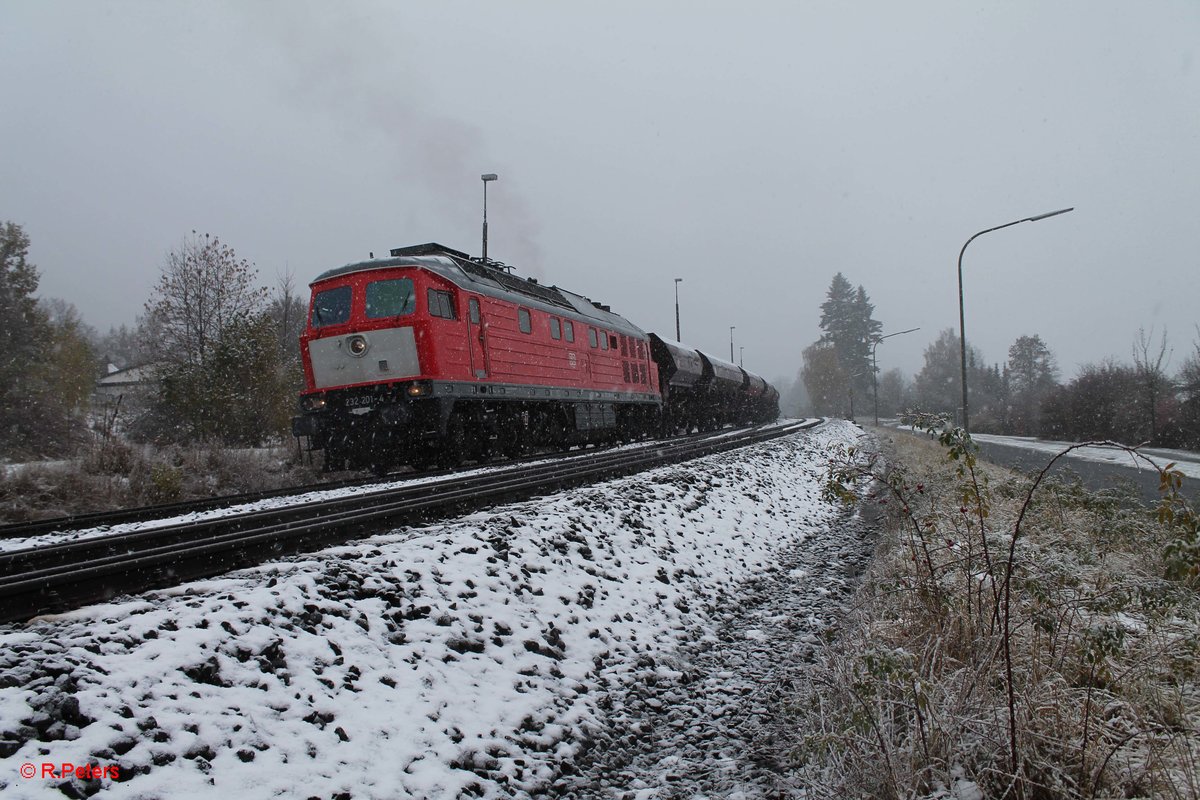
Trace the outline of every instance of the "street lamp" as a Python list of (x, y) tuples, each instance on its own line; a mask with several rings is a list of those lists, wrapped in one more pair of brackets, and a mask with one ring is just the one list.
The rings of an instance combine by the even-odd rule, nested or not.
[(498, 175), (494, 173), (481, 174), (481, 179), (483, 183), (483, 215), (482, 238), (482, 262), (487, 263), (488, 226), (487, 219), (487, 183), (498, 180)]
[(676, 277), (678, 278), (674, 278), (675, 290), (675, 306), (676, 328), (676, 341), (681, 343), (680, 323), (678, 284), (684, 279)]
[(966, 358), (965, 323), (963, 293), (962, 270), (962, 258), (968, 245), (976, 238), (984, 234), (1022, 223), (1038, 221), (1073, 211), (1071, 207), (1021, 219), (980, 231), (969, 238), (963, 246), (958, 259), (958, 282), (959, 302), (961, 379), (963, 426), (965, 432), (969, 434), (968, 392)]
[(733, 363), (734, 361), (734, 341), (733, 332), (736, 326), (730, 326), (730, 362)]
[(875, 426), (878, 427), (879, 423), (877, 388), (877, 375), (876, 352), (877, 345), (885, 339), (921, 330), (919, 327), (872, 338), (872, 370)]
[(739, 366), (744, 366), (744, 346), (739, 346)]

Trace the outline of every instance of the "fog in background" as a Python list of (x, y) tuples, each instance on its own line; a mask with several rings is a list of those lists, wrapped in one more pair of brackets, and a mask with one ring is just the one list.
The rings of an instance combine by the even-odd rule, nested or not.
[(1137, 328), (1167, 330), (1179, 364), (1195, 339), (1200, 283), (1200, 2), (1180, 2), (554, 3), (49, 2), (0, 4), (0, 72), (6, 79), (0, 126), (0, 217), (26, 226), (44, 297), (64, 297), (101, 331), (139, 316), (164, 255), (193, 230), (214, 233), (258, 266), (264, 284), (289, 270), (302, 286), (325, 269), (403, 245), (434, 241), (479, 254), (483, 172), (500, 173), (488, 189), (489, 253), (527, 275), (585, 294), (650, 330), (674, 334), (674, 277), (680, 277), (683, 340), (728, 358), (731, 326), (747, 367), (771, 379), (796, 376), (803, 348), (818, 337), (819, 306), (835, 271), (867, 289), (885, 332), (921, 327), (879, 346), (879, 366), (915, 373), (938, 330), (957, 325), (956, 260), (965, 240), (980, 229), (1067, 206), (1076, 212), (982, 236), (966, 252), (967, 339), (995, 363), (1020, 334), (1041, 334), (1069, 379), (1080, 365), (1110, 356), (1127, 361)]

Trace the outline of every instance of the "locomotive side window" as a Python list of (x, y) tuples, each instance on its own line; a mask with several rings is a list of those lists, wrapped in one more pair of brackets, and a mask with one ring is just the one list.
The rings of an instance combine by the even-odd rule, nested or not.
[(527, 309), (520, 308), (518, 309), (519, 327), (521, 332), (528, 334), (532, 332), (531, 315)]
[(612, 349), (617, 349), (618, 345), (618, 340), (615, 334), (611, 336), (611, 345)]
[(315, 328), (344, 323), (349, 320), (350, 315), (352, 291), (350, 286), (341, 286), (319, 292), (314, 298), (312, 311), (311, 326)]
[(368, 318), (376, 319), (411, 314), (415, 309), (415, 294), (412, 280), (408, 278), (376, 281), (367, 284), (365, 310)]
[(550, 321), (550, 331), (552, 339), (558, 340), (561, 339), (561, 324), (559, 318), (551, 316), (549, 319)]
[(589, 328), (589, 342), (591, 348), (598, 348), (598, 339), (597, 332), (595, 328)]
[(469, 301), (469, 308), (470, 322), (474, 324), (479, 324), (481, 320), (480, 309), (480, 305), (478, 300), (472, 297)]
[(457, 318), (454, 308), (453, 297), (451, 292), (428, 289), (428, 298), (429, 312), (431, 316), (443, 318), (452, 320)]
[(573, 324), (571, 320), (565, 320), (563, 324), (564, 326), (564, 331), (566, 342), (575, 342)]
[[(600, 334), (601, 344), (601, 349), (606, 350), (610, 349), (609, 336), (607, 333), (602, 331)], [(615, 348), (615, 342), (614, 345)]]

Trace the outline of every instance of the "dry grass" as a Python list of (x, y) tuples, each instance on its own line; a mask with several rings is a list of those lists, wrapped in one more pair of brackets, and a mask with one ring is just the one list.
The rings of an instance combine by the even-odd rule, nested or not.
[[(810, 692), (797, 703), (798, 724), (805, 733), (796, 758), (815, 783), (841, 796), (906, 797), (1200, 797), (1200, 603), (1195, 576), (1173, 579), (1164, 552), (1177, 533), (1129, 494), (1090, 493), (1079, 487), (1045, 483), (1034, 493), (1015, 536), (1032, 480), (976, 462), (963, 451), (953, 460), (936, 442), (900, 434), (886, 444), (887, 461), (857, 452), (835, 463), (836, 494), (885, 505), (890, 524), (843, 635), (825, 652)], [(851, 488), (873, 476), (873, 489), (857, 494)]]
[(0, 471), (0, 523), (12, 523), (91, 512), (160, 504), (192, 499), (221, 496), (314, 483), (320, 481), (320, 471), (298, 459), (295, 449), (285, 447), (250, 450), (230, 450), (214, 447), (180, 447), (156, 448), (132, 445), (113, 439), (95, 444), (80, 457), (66, 461), (23, 465)]

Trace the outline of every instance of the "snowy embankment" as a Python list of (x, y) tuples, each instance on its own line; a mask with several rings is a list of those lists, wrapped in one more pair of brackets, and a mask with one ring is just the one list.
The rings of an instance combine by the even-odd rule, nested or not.
[[(612, 696), (681, 644), (710, 634), (713, 623), (739, 604), (743, 582), (775, 566), (781, 553), (812, 536), (827, 536), (840, 511), (819, 500), (829, 450), (861, 434), (850, 424), (834, 423), (776, 441), (444, 523), (398, 530), (307, 556), (0, 631), (0, 792), (12, 797), (59, 797), (64, 778), (42, 777), (43, 764), (115, 766), (119, 780), (74, 781), (69, 792), (105, 791), (104, 797), (237, 796), (453, 797), (463, 792), (497, 796), (545, 791), (565, 772), (603, 724)], [(27, 764), (36, 777), (20, 777)]]

